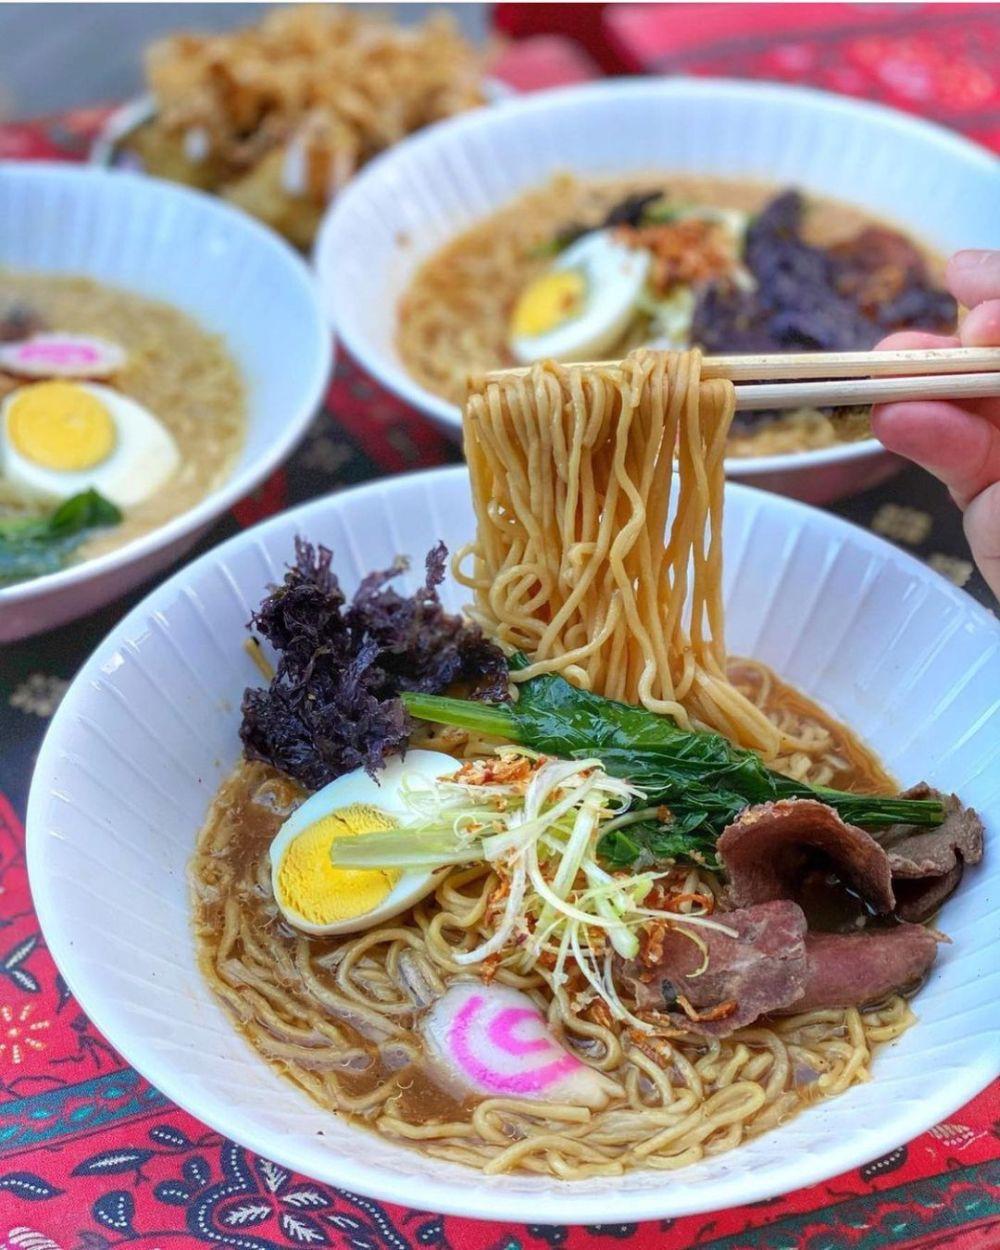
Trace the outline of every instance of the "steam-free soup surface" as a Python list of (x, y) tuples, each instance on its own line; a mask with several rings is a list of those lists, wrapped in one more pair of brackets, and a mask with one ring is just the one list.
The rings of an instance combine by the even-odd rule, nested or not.
[[(758, 180), (654, 171), (625, 179), (583, 179), (564, 174), (528, 191), (463, 232), (425, 259), (417, 268), (399, 303), (397, 346), (406, 369), (423, 387), (459, 405), (464, 401), (469, 375), (517, 364), (510, 347), (510, 316), (520, 294), (553, 263), (552, 242), (566, 229), (593, 228), (626, 196), (663, 188), (671, 204), (707, 206), (756, 214), (782, 190), (779, 186)], [(770, 416), (765, 422), (737, 420), (728, 439), (729, 456), (757, 456), (809, 450), (869, 436), (868, 409), (842, 409), (835, 418), (814, 408)], [(835, 198), (807, 194), (801, 237), (821, 249), (844, 243), (869, 226), (899, 229), (859, 207)], [(620, 357), (648, 340), (647, 322), (638, 316), (619, 343), (601, 356)], [(912, 236), (905, 235), (923, 257), (930, 281), (943, 286), (944, 259)]]

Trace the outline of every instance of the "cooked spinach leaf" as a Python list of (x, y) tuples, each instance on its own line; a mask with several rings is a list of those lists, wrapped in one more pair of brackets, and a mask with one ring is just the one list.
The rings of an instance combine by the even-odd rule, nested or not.
[[(704, 861), (721, 831), (749, 805), (786, 798), (809, 797), (830, 805), (849, 823), (875, 827), (901, 823), (936, 826), (944, 819), (941, 802), (853, 794), (799, 782), (769, 769), (754, 752), (735, 746), (718, 733), (682, 730), (671, 718), (577, 689), (559, 675), (544, 675), (520, 684), (518, 702), (503, 706), (472, 704), (465, 700), (404, 693), (403, 704), (412, 716), (497, 735), (539, 751), (565, 758), (597, 757), (611, 774), (628, 779), (645, 792), (646, 809), (666, 809), (654, 817), (612, 830), (601, 845), (601, 854), (615, 866), (674, 857), (680, 852)], [(526, 660), (514, 657), (510, 667), (522, 667)]]
[(120, 510), (95, 490), (90, 489), (68, 498), (48, 515), (31, 517), (19, 516), (0, 518), (0, 587), (60, 570), (74, 550), (95, 529), (117, 524), (123, 519)]

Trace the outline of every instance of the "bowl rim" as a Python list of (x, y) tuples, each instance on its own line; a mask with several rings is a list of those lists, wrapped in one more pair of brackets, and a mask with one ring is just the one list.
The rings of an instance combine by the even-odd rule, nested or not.
[[(284, 269), (286, 280), (311, 313), (312, 336), (303, 359), (301, 397), (297, 411), (290, 412), (267, 447), (242, 469), (234, 472), (191, 507), (152, 530), (115, 549), (57, 571), (0, 588), (0, 609), (71, 588), (137, 563), (206, 526), (255, 489), (291, 454), (317, 411), (331, 376), (335, 354), (335, 340), (324, 314), (317, 287), (308, 268), (285, 241), (245, 213), (205, 193), (142, 174), (53, 161), (0, 161), (0, 181), (14, 178), (75, 184), (98, 183), (111, 186), (120, 184), (124, 194), (141, 187), (139, 194), (157, 196), (219, 215), (231, 232), (244, 231), (246, 245), (269, 252)], [(225, 336), (225, 327), (210, 327), (216, 333)]]
[[(464, 465), (456, 465), (380, 478), (336, 494), (318, 497), (239, 533), (185, 566), (155, 588), (108, 633), (75, 676), (44, 738), (32, 780), (25, 822), (29, 878), (37, 915), (51, 954), (84, 1011), (132, 1067), (171, 1100), (220, 1133), (302, 1175), (381, 1200), (428, 1211), (478, 1219), (579, 1224), (607, 1222), (609, 1193), (580, 1193), (571, 1181), (544, 1192), (511, 1192), (487, 1186), (456, 1189), (448, 1180), (384, 1171), (377, 1162), (366, 1162), (365, 1153), (330, 1155), (324, 1175), (316, 1176), (296, 1138), (246, 1126), (220, 1093), (201, 1106), (189, 1100), (183, 1067), (162, 1059), (100, 1002), (95, 1013), (78, 986), (89, 978), (76, 961), (73, 936), (64, 926), (46, 865), (50, 837), (45, 826), (45, 808), (61, 746), (62, 725), (74, 719), (112, 657), (155, 615), (166, 609), (193, 580), (234, 549), (257, 544), (266, 532), (314, 526), (324, 511), (348, 495), (363, 502), (407, 479), (421, 478), (431, 486), (467, 475)], [(730, 1179), (718, 1201), (704, 1196), (704, 1187), (687, 1188), (680, 1173), (673, 1184), (628, 1193), (628, 1219), (641, 1221), (695, 1214), (767, 1199), (823, 1181), (892, 1150), (935, 1125), (990, 1083), (1000, 1070), (987, 1049), (975, 1061), (953, 1070), (947, 1083), (933, 1088), (925, 1098), (910, 1100), (898, 1115), (886, 1121), (877, 1146), (860, 1147), (847, 1140), (836, 1155), (809, 1153), (797, 1158), (793, 1174), (774, 1167)], [(786, 515), (790, 528), (806, 514), (830, 532), (847, 531), (862, 550), (887, 557), (924, 583), (930, 583), (974, 622), (1000, 634), (1000, 621), (987, 609), (908, 552), (836, 515), (741, 483), (726, 482), (726, 495)]]
[[(708, 98), (724, 93), (738, 102), (779, 101), (793, 109), (797, 103), (807, 103), (841, 115), (875, 118), (884, 126), (922, 137), (956, 153), (995, 175), (996, 157), (984, 146), (939, 124), (883, 104), (842, 95), (814, 87), (760, 80), (684, 75), (650, 77), (617, 76), (524, 94), (504, 103), (501, 119), (520, 114), (531, 115), (555, 105), (565, 107), (611, 96)], [(337, 256), (335, 241), (341, 217), (351, 210), (352, 201), (402, 153), (408, 160), (458, 134), (492, 124), (486, 110), (478, 110), (446, 120), (413, 135), (371, 160), (328, 208), (322, 218), (310, 256), (329, 323), (348, 351), (381, 385), (450, 432), (461, 432), (461, 408), (424, 388), (398, 363), (386, 356), (337, 312), (350, 297), (336, 282)], [(790, 473), (869, 458), (885, 451), (875, 437), (813, 450), (756, 457), (726, 457), (725, 470), (729, 477), (749, 479), (781, 471)]]

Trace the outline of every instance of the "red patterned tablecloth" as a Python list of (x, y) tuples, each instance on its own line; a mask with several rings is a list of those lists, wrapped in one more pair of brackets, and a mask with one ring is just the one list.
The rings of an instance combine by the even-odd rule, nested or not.
[[(31, 766), (48, 718), (81, 660), (136, 596), (70, 627), (5, 649), (0, 659), (0, 1246), (32, 1250), (185, 1250), (209, 1244), (252, 1250), (326, 1246), (339, 1250), (528, 1250), (654, 1250), (882, 1250), (989, 1250), (1000, 1246), (1000, 1086), (995, 1085), (927, 1134), (881, 1158), (819, 1186), (740, 1209), (650, 1224), (572, 1227), (482, 1223), (391, 1207), (296, 1176), (216, 1135), (165, 1099), (118, 1056), (75, 1003), (47, 953), (29, 897), (21, 823)], [(790, 78), (882, 98), (940, 117), (1000, 147), (1000, 10), (997, 5), (621, 6), (603, 14), (601, 64), (613, 57), (685, 71)], [(307, 441), (287, 466), (215, 530), (203, 547), (286, 505), (379, 474), (457, 459), (456, 449), (345, 360)], [(959, 522), (943, 491), (914, 469), (835, 510), (901, 543), (985, 601), (988, 594), (969, 563)], [(81, 157), (105, 113), (90, 109), (49, 123), (0, 127), (0, 158)], [(586, 76), (592, 63), (552, 36), (511, 61), (518, 85)], [(500, 6), (509, 29), (512, 12), (528, 6)]]

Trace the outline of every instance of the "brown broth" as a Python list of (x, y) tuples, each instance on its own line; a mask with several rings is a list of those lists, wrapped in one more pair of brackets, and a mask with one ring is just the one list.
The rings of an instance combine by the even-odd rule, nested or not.
[(862, 794), (895, 793), (898, 789), (897, 783), (884, 768), (876, 755), (851, 729), (821, 708), (817, 703), (759, 663), (731, 657), (728, 667), (728, 675), (733, 684), (746, 693), (774, 720), (779, 720), (783, 713), (802, 723), (819, 725), (829, 735), (830, 745), (827, 755), (838, 760), (830, 779), (825, 783), (836, 789)]
[[(535, 187), (459, 234), (418, 265), (399, 302), (396, 346), (407, 370), (423, 387), (459, 405), (464, 401), (469, 375), (516, 364), (508, 344), (510, 314), (522, 290), (552, 263), (546, 245), (567, 225), (597, 226), (613, 205), (627, 194), (664, 187), (673, 201), (756, 213), (784, 187), (766, 181), (657, 171), (627, 178), (582, 180), (565, 173)], [(870, 436), (867, 409), (845, 409), (835, 418), (811, 408), (778, 416), (759, 426), (733, 428), (727, 448), (729, 456), (759, 456), (815, 449)], [(932, 279), (943, 282), (944, 258), (908, 231), (844, 200), (808, 195), (802, 235), (815, 246), (832, 246), (871, 226), (888, 226), (909, 237), (924, 255)], [(638, 317), (618, 344), (603, 354), (609, 358), (623, 355), (646, 340), (645, 323)]]
[[(267, 931), (280, 948), (292, 955), (300, 936), (277, 914), (269, 888), (264, 892), (258, 883), (267, 876), (268, 850), (284, 819), (306, 798), (306, 792), (268, 764), (242, 762), (219, 790), (203, 835), (222, 848), (219, 856), (239, 899), (241, 911), (253, 930)], [(398, 1090), (389, 1099), (405, 1118), (422, 1115), (443, 1120), (467, 1119), (477, 1100), (461, 1095), (441, 1082), (433, 1068), (407, 1061), (395, 1062), (391, 1042), (381, 1047), (345, 1014), (336, 1020), (352, 1051), (360, 1052), (367, 1060), (365, 1067), (346, 1062), (337, 1074), (342, 1087), (353, 1098), (365, 1096), (389, 1079), (395, 1081)], [(194, 924), (200, 964), (210, 980), (214, 950), (224, 923), (225, 894), (211, 902), (195, 901)], [(309, 937), (308, 942), (313, 966), (323, 984), (335, 990), (335, 978), (323, 969), (322, 960), (338, 948), (339, 938)], [(264, 1056), (285, 1075), (295, 1080), (294, 1068)], [(237, 1016), (233, 1019), (253, 1047), (254, 1035)]]

